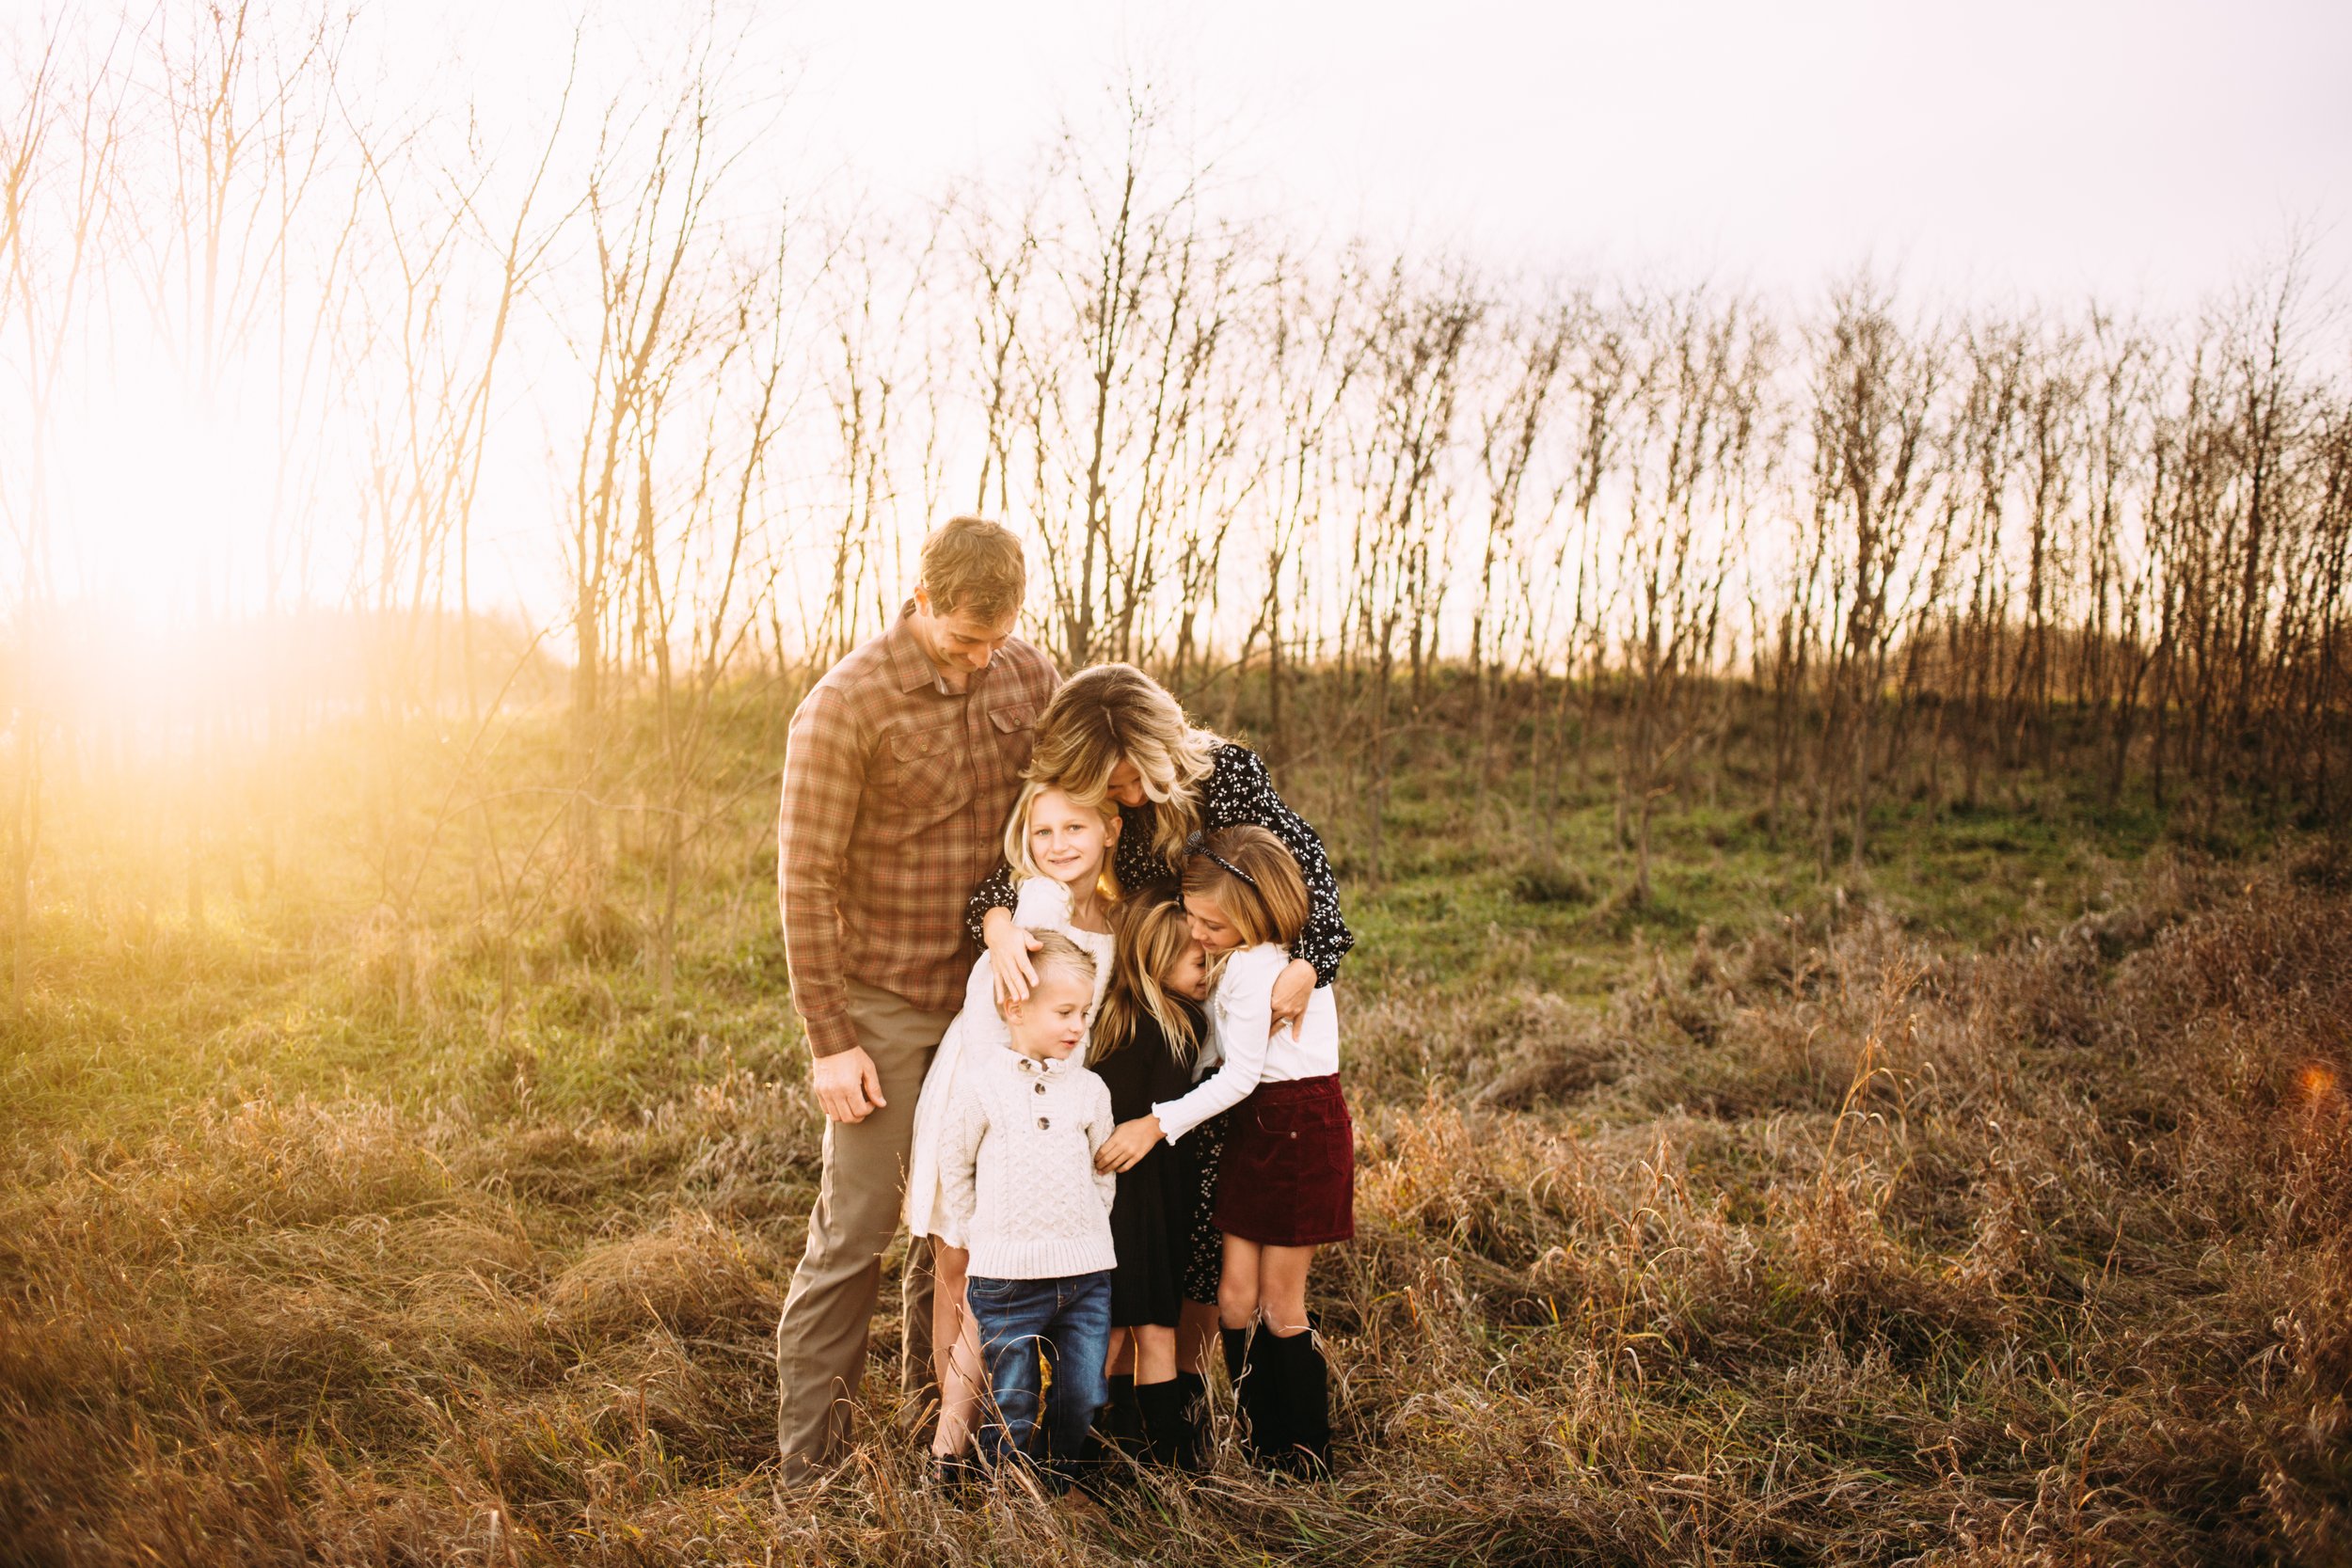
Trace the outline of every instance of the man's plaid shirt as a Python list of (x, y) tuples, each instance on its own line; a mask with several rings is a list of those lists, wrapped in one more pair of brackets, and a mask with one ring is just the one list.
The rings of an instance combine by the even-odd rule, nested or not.
[(779, 893), (793, 1000), (815, 1055), (830, 1055), (858, 1043), (847, 1013), (847, 981), (852, 977), (930, 1011), (950, 1012), (960, 1006), (976, 950), (962, 928), (966, 898), (998, 863), (1006, 822), (1030, 753), (1034, 724), (1058, 679), (1050, 658), (1020, 638), (1008, 641), (961, 692), (952, 692), (914, 641), (907, 607), (889, 629), (853, 651), (822, 676), (795, 712), (787, 738), (779, 821)]

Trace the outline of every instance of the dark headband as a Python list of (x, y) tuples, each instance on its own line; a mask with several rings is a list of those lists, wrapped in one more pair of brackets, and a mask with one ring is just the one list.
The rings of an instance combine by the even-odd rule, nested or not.
[(1263, 892), (1255, 878), (1242, 868), (1222, 857), (1207, 847), (1205, 833), (1196, 830), (1187, 839), (1183, 849), (1186, 858), (1204, 857), (1254, 889)]

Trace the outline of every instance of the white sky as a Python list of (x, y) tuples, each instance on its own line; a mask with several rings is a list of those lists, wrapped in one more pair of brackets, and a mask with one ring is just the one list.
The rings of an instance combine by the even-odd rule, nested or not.
[[(1181, 103), (1248, 197), (1285, 209), (1311, 233), (1406, 237), (1530, 271), (1662, 265), (1804, 290), (1867, 260), (1933, 291), (2063, 300), (2090, 292), (2178, 309), (2276, 256), (2298, 221), (2315, 233), (2322, 277), (2352, 274), (2352, 4), (2344, 0), (2207, 0), (1731, 3), (1727, 0), (1340, 5), (1200, 0), (1179, 7), (1082, 0), (886, 1), (785, 10), (761, 24), (761, 45), (795, 87), (786, 142), (880, 194), (932, 195), (954, 174), (1018, 166), (1066, 112), (1083, 119), (1129, 62)], [(554, 0), (501, 0), (504, 39), (560, 36), (576, 8)], [(605, 32), (645, 35), (661, 6), (603, 10)], [(481, 6), (450, 6), (459, 37)]]
[[(956, 179), (1021, 178), (1059, 124), (1104, 125), (1105, 98), (1130, 72), (1147, 81), (1216, 167), (1233, 209), (1271, 216), (1294, 242), (1367, 240), (1455, 254), (1502, 273), (1709, 274), (1807, 297), (1836, 275), (1868, 262), (1935, 296), (2074, 305), (2086, 293), (2173, 315), (2275, 261), (2299, 225), (2311, 239), (2312, 272), (2344, 301), (2352, 278), (2352, 0), (2058, 0), (1924, 5), (1913, 0), (1619, 0), (1534, 4), (1110, 3), (1106, 0), (859, 0), (832, 4), (705, 0), (750, 22), (736, 89), (778, 104), (743, 200), (822, 191), (831, 204), (865, 192), (885, 210), (934, 199)], [(707, 5), (675, 0), (368, 0), (356, 39), (355, 100), (392, 119), (453, 115), (471, 97), (501, 170), (529, 167), (580, 24), (585, 39), (574, 153), (615, 82), (675, 60)], [(480, 545), (485, 594), (529, 602), (551, 564), (544, 527), (549, 482), (530, 431), (514, 462), (489, 477)], [(153, 493), (96, 506), (110, 521), (89, 548), (156, 579), (180, 578), (201, 534), (180, 504), (190, 459), (134, 466)], [(36, 34), (64, 0), (0, 0), (0, 33)], [(218, 430), (180, 432), (222, 467), (242, 464)]]
[[(1130, 71), (1148, 82), (1215, 166), (1240, 212), (1270, 214), (1299, 241), (1365, 238), (1457, 254), (1502, 272), (1710, 274), (1807, 298), (1837, 275), (1869, 263), (1932, 295), (2073, 307), (2086, 295), (2175, 314), (2274, 261), (2300, 226), (2324, 285), (2352, 282), (2352, 0), (1977, 0), (1931, 6), (1910, 0), (1571, 0), (1549, 4), (1194, 0), (1179, 7), (1088, 0), (855, 0), (757, 8), (739, 88), (782, 102), (761, 152), (779, 193), (866, 194), (884, 210), (930, 201), (958, 179), (1019, 179), (1060, 123), (1114, 124), (1107, 100)], [(458, 59), (428, 79), (490, 82), (525, 124), (560, 78), (574, 24), (584, 18), (586, 78), (668, 57), (700, 7), (611, 0), (408, 0), (437, 20), (392, 27), (404, 45)]]

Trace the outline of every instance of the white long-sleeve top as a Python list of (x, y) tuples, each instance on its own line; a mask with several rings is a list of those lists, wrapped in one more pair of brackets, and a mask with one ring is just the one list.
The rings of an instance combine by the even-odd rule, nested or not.
[(1263, 1082), (1280, 1082), (1330, 1075), (1339, 1070), (1339, 1037), (1336, 1007), (1329, 986), (1313, 990), (1303, 1018), (1292, 1028), (1269, 1038), (1272, 990), (1292, 957), (1277, 944), (1264, 943), (1236, 952), (1228, 958), (1209, 1005), (1211, 1045), (1222, 1059), (1217, 1070), (1178, 1100), (1152, 1105), (1164, 1137), (1172, 1143), (1204, 1121), (1240, 1102)]
[(1061, 1278), (1114, 1268), (1116, 1260), (1109, 1217), (1119, 1186), (1116, 1174), (1095, 1172), (1093, 1156), (1116, 1126), (1108, 1086), (1074, 1056), (1058, 1060), (1033, 1058), (1001, 1045), (977, 1048), (960, 1073), (940, 1161), (943, 1211), (955, 1231), (967, 1237), (969, 1275), (1003, 1279)]

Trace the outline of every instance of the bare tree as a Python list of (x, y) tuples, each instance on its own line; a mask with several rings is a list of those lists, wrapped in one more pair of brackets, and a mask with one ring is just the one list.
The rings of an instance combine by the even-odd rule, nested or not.
[(1520, 562), (1523, 538), (1547, 532), (1565, 493), (1566, 481), (1555, 481), (1544, 494), (1541, 479), (1534, 481), (1538, 495), (1530, 496), (1531, 476), (1535, 475), (1573, 328), (1572, 307), (1561, 304), (1505, 324), (1502, 346), (1508, 368), (1502, 371), (1502, 401), (1482, 420), (1479, 465), (1486, 494), (1485, 529), (1468, 651), (1475, 689), (1480, 788), (1485, 789), (1494, 767), (1493, 726), (1506, 663), (1503, 651), (1516, 630), (1523, 637), (1530, 632), (1523, 596), (1512, 594), (1509, 576)]
[(1353, 482), (1359, 499), (1347, 562), (1342, 666), (1353, 663), (1363, 713), (1368, 876), (1381, 876), (1385, 821), (1391, 779), (1393, 688), (1400, 632), (1411, 676), (1410, 702), (1420, 707), (1427, 655), (1433, 652), (1435, 613), (1447, 587), (1450, 562), (1441, 545), (1452, 517), (1446, 460), (1452, 447), (1468, 344), (1486, 309), (1463, 277), (1449, 277), (1425, 293), (1399, 269), (1389, 277), (1373, 327), (1366, 428), (1356, 432)]
[(1715, 668), (1723, 631), (1723, 602), (1743, 546), (1745, 502), (1770, 339), (1744, 300), (1715, 301), (1702, 288), (1654, 305), (1647, 352), (1658, 363), (1643, 379), (1638, 428), (1628, 445), (1628, 522), (1616, 565), (1630, 607), (1622, 662), (1626, 699), (1618, 732), (1617, 836), (1635, 855), (1629, 895), (1637, 904), (1651, 898), (1652, 826), (1660, 798), (1670, 788), (1704, 715), (1690, 700), (1691, 684)]
[[(266, 401), (281, 437), (264, 569), (265, 592), (276, 594), (286, 536), (308, 526), (301, 509), (310, 486), (290, 482), (324, 406), (323, 388), (287, 373), (290, 361), (313, 364), (327, 325), (321, 310), (345, 252), (349, 223), (333, 226), (322, 253), (308, 254), (308, 216), (320, 199), (338, 200), (337, 151), (344, 124), (335, 103), (342, 52), (350, 36), (349, 19), (323, 7), (302, 8), (289, 24), (246, 3), (194, 10), (159, 9), (144, 40), (154, 123), (142, 129), (152, 158), (139, 172), (138, 198), (125, 205), (129, 281), (144, 299), (154, 341), (170, 358), (180, 404), (206, 449), (215, 444), (217, 421), (239, 405)], [(225, 717), (220, 694), (207, 693), (184, 716), (189, 759), (174, 794), (185, 814), (187, 913), (193, 923), (205, 918), (208, 806), (217, 778), (213, 745)], [(187, 587), (195, 617), (223, 622), (232, 610), (236, 559), (228, 542), (198, 539)]]
[(1243, 638), (1243, 659), (1262, 640), (1265, 650), (1270, 747), (1278, 757), (1291, 754), (1285, 695), (1304, 629), (1295, 623), (1317, 589), (1312, 556), (1334, 477), (1330, 469), (1352, 388), (1364, 363), (1369, 338), (1355, 317), (1363, 294), (1363, 274), (1351, 262), (1326, 280), (1297, 258), (1277, 255), (1266, 280), (1264, 322), (1258, 358), (1265, 378), (1265, 412), (1271, 422), (1259, 544), (1263, 578), (1254, 616)]
[(710, 293), (698, 263), (715, 192), (731, 158), (715, 138), (718, 87), (706, 51), (668, 105), (641, 122), (610, 111), (584, 204), (593, 246), (597, 309), (581, 355), (587, 371), (587, 403), (578, 435), (567, 534), (574, 664), (570, 682), (575, 799), (570, 823), (571, 855), (586, 897), (594, 897), (603, 864), (597, 809), (608, 668), (645, 628), (643, 614), (631, 618), (625, 566), (654, 503), (650, 453), (675, 388), (712, 320), (724, 320), (738, 309), (737, 299)]
[(1899, 597), (1915, 588), (1919, 527), (1938, 480), (1931, 422), (1943, 379), (1940, 345), (1897, 323), (1886, 293), (1867, 279), (1857, 279), (1836, 292), (1817, 354), (1812, 392), (1810, 525), (1831, 614), (1826, 631), (1825, 699), (1817, 783), (1817, 838), (1826, 865), (1842, 826), (1851, 866), (1862, 866), (1876, 778), (1873, 746), (1892, 641), (1901, 623)]
[(19, 84), (22, 103), (14, 119), (0, 123), (0, 341), (14, 345), (0, 359), (17, 371), (16, 404), (8, 413), (21, 462), (0, 463), (0, 514), (12, 536), (12, 579), (0, 581), (0, 602), (14, 630), (6, 734), (10, 769), (7, 829), (10, 1011), (21, 1017), (26, 990), (34, 868), (41, 839), (45, 742), (62, 716), (54, 711), (47, 664), (55, 653), (49, 618), (56, 595), (52, 551), (55, 508), (52, 477), (58, 414), (73, 362), (73, 337), (104, 261), (121, 153), (121, 86), (107, 58), (69, 61), (60, 24)]
[(813, 652), (838, 658), (867, 632), (888, 622), (896, 608), (888, 599), (904, 578), (897, 548), (910, 531), (910, 520), (900, 510), (894, 449), (906, 404), (915, 400), (924, 336), (914, 319), (917, 301), (927, 283), (928, 245), (902, 269), (894, 269), (895, 256), (861, 238), (845, 236), (831, 270), (833, 323), (826, 378), (834, 418), (836, 497), (823, 583), (825, 597), (811, 616)]

